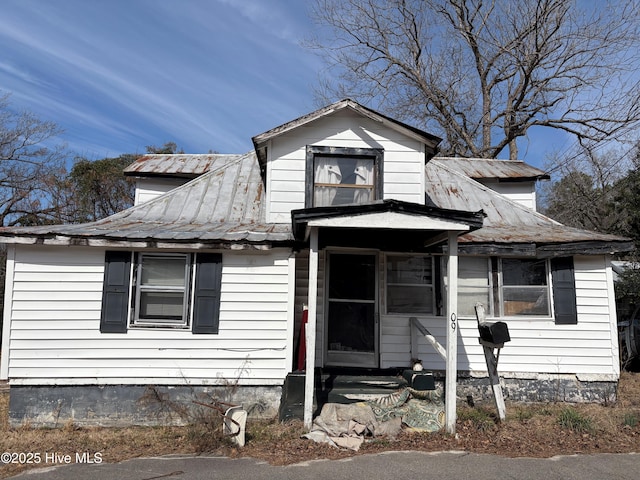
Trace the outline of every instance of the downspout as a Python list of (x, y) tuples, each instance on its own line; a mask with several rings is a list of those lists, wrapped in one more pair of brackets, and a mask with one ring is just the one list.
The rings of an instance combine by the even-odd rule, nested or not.
[(306, 430), (310, 430), (312, 425), (313, 403), (314, 398), (316, 339), (317, 309), (318, 247), (318, 227), (311, 227), (310, 232), (309, 264), (308, 303), (308, 321), (305, 333), (306, 350), (305, 381), (304, 410), (304, 426)]

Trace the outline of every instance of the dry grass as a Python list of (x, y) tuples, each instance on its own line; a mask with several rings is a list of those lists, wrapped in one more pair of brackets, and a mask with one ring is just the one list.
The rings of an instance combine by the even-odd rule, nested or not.
[[(233, 457), (248, 456), (264, 460), (272, 464), (287, 464), (318, 458), (341, 458), (364, 453), (374, 453), (386, 450), (420, 450), (433, 451), (454, 449), (511, 456), (547, 457), (560, 454), (640, 451), (640, 374), (623, 373), (620, 384), (617, 405), (570, 405), (562, 403), (534, 404), (507, 404), (507, 421), (502, 423), (496, 422), (494, 411), (490, 406), (460, 407), (458, 411), (457, 435), (402, 433), (396, 440), (374, 439), (365, 443), (358, 453), (336, 449), (299, 438), (303, 431), (301, 422), (282, 423), (250, 420), (247, 426), (247, 445), (242, 449), (235, 448), (221, 434), (219, 421), (207, 422), (181, 427), (79, 428), (70, 423), (59, 429), (40, 429), (27, 426), (9, 428), (7, 418), (8, 394), (0, 394), (0, 452), (31, 452), (69, 454), (74, 455), (78, 452), (100, 453), (104, 462), (117, 462), (134, 457), (163, 455), (173, 453), (192, 454), (212, 452)], [(0, 468), (0, 478), (13, 475), (35, 465), (8, 464)]]

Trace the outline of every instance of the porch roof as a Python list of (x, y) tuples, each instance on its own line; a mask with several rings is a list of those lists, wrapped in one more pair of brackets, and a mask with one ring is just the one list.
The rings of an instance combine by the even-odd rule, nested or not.
[(292, 211), (292, 223), (294, 238), (298, 241), (307, 241), (310, 227), (323, 227), (334, 228), (399, 230), (441, 232), (447, 231), (468, 232), (481, 228), (483, 224), (484, 212), (480, 211), (474, 212), (446, 209), (422, 205), (391, 199), (386, 199), (367, 204), (361, 204), (306, 208)]

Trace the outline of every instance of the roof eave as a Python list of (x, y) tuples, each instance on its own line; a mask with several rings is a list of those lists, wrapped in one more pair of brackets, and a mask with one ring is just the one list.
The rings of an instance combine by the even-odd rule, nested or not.
[(206, 240), (196, 239), (185, 239), (181, 240), (173, 239), (162, 240), (150, 238), (135, 238), (94, 236), (43, 235), (16, 235), (6, 236), (0, 235), (0, 243), (19, 245), (73, 246), (101, 248), (153, 249), (170, 250), (182, 249), (193, 250), (213, 249), (240, 250), (250, 249), (263, 250), (279, 247), (289, 247), (293, 246), (293, 239), (287, 238), (258, 241), (244, 240), (236, 241), (221, 239), (210, 239)]
[(475, 180), (493, 180), (499, 183), (511, 182), (512, 183), (522, 182), (541, 181), (547, 181), (551, 179), (550, 175), (546, 174), (540, 174), (542, 175), (528, 176), (522, 176), (514, 177), (516, 176), (508, 177), (477, 177), (479, 176), (471, 177)]
[(459, 245), (460, 254), (487, 255), (521, 257), (550, 258), (564, 257), (578, 255), (612, 255), (628, 253), (634, 249), (634, 243), (628, 240), (610, 241), (587, 241), (540, 243), (534, 242), (468, 242), (461, 238)]

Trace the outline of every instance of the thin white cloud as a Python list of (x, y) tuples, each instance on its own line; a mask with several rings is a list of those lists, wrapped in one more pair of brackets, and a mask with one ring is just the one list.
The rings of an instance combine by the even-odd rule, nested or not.
[(47, 82), (46, 82), (34, 75), (28, 71), (13, 63), (5, 61), (0, 60), (0, 71), (3, 76), (9, 76), (14, 77), (21, 82), (27, 83), (32, 85), (36, 87), (40, 87), (47, 86)]
[(295, 45), (299, 45), (300, 40), (304, 31), (300, 23), (289, 13), (293, 10), (304, 11), (306, 2), (288, 2), (284, 3), (280, 1), (265, 2), (264, 0), (217, 0), (218, 2), (229, 6), (237, 10), (240, 14), (251, 22), (253, 26), (264, 32)]
[[(250, 149), (250, 137), (302, 114), (311, 101), (309, 90), (310, 79), (314, 78), (313, 61), (297, 44), (297, 34), (306, 20), (295, 19), (301, 8), (292, 13), (279, 2), (214, 2), (197, 0), (152, 2), (137, 1), (81, 2), (70, 0), (51, 2), (44, 0), (3, 0), (6, 4), (0, 20), (0, 51), (5, 50), (0, 67), (0, 87), (14, 91), (14, 100), (19, 100), (38, 113), (54, 114), (54, 119), (79, 139), (85, 134), (87, 145), (94, 136), (97, 141), (157, 143), (172, 140), (188, 149), (211, 149), (239, 153)], [(103, 142), (96, 148), (105, 149)]]

